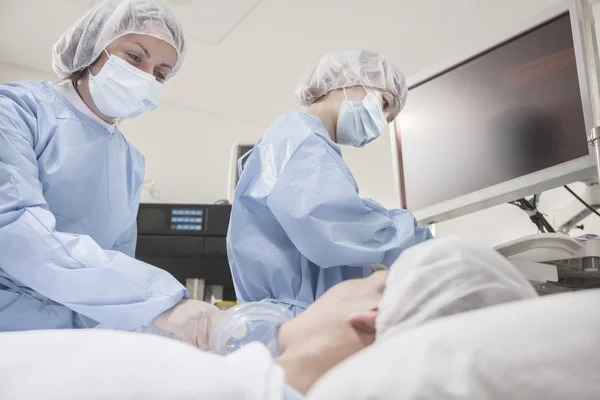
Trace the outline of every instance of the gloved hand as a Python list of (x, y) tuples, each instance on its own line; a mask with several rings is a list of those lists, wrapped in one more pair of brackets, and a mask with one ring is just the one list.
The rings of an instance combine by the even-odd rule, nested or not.
[(172, 333), (179, 337), (183, 341), (193, 345), (203, 350), (208, 350), (208, 337), (213, 319), (217, 314), (221, 312), (216, 306), (202, 301), (184, 299), (178, 304), (155, 319), (154, 324), (158, 329)]

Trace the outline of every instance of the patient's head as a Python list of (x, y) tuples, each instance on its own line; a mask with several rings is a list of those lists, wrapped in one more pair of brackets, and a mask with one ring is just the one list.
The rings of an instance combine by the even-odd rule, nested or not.
[(378, 305), (384, 291), (388, 270), (380, 270), (366, 278), (345, 281), (331, 288), (301, 314), (281, 327), (279, 333), (279, 342), (281, 354), (278, 362), (283, 365), (289, 377), (291, 365), (284, 365), (288, 361), (293, 360), (295, 364), (299, 362), (304, 364), (311, 363), (309, 370), (317, 376), (310, 377), (306, 372), (301, 375), (305, 382), (295, 383), (294, 386), (301, 390), (310, 386), (314, 380), (345, 359), (373, 343), (375, 339), (375, 322), (378, 315)]
[(522, 274), (508, 261), (490, 248), (466, 242), (456, 238), (443, 238), (430, 241), (408, 249), (396, 261), (389, 271), (379, 271), (367, 278), (343, 282), (333, 287), (295, 319), (286, 323), (280, 328), (279, 337), (281, 356), (277, 361), (285, 369), (287, 382), (305, 393), (315, 381), (336, 365), (374, 342), (377, 334), (378, 341), (418, 326), (431, 320), (455, 314), (537, 296), (535, 290)]
[(380, 313), (377, 323), (377, 340), (379, 341), (434, 319), (537, 296), (536, 292), (521, 272), (508, 261), (490, 248), (455, 238), (444, 238), (428, 242), (405, 251), (392, 267), (387, 282), (387, 288), (380, 304)]

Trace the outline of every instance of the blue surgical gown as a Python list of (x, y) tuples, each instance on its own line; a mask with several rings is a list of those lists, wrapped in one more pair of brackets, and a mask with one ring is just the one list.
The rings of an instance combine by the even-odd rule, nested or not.
[(305, 113), (288, 113), (279, 118), (267, 131), (248, 156), (235, 193), (227, 241), (227, 250), (237, 296), (242, 301), (258, 301), (265, 300), (285, 305), (296, 315), (332, 286), (344, 280), (368, 276), (374, 264), (391, 265), (403, 250), (431, 238), (429, 229), (418, 226), (412, 214), (405, 210), (388, 210), (373, 200), (360, 198), (356, 182), (343, 160), (339, 146), (332, 141), (327, 131), (318, 118)]
[(131, 329), (151, 323), (156, 316), (175, 305), (184, 297), (185, 289), (167, 272), (134, 259), (136, 239), (136, 219), (144, 171), (144, 157), (117, 131), (113, 134), (80, 112), (49, 84), (41, 82), (21, 82), (0, 85), (0, 331), (91, 327), (98, 323), (119, 329)]

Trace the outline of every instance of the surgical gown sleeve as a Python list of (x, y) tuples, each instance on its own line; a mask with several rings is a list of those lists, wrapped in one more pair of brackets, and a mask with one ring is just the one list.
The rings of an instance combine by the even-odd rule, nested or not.
[(135, 257), (135, 253), (137, 242), (137, 221), (133, 220), (129, 226), (125, 230), (117, 240), (113, 246), (112, 250), (119, 251), (131, 257)]
[[(119, 251), (103, 249), (88, 236), (59, 232), (55, 229), (56, 221), (44, 198), (42, 185), (39, 180), (36, 154), (33, 147), (36, 139), (36, 129), (47, 122), (38, 120), (32, 108), (18, 99), (10, 99), (0, 94), (0, 267), (14, 278), (42, 295), (102, 324), (119, 329), (133, 329), (152, 322), (155, 317), (175, 305), (184, 297), (185, 289), (171, 275), (166, 272), (137, 260)], [(129, 232), (124, 233), (122, 245), (128, 254), (133, 255), (135, 229), (130, 227)]]
[(352, 266), (363, 267), (379, 264), (390, 266), (404, 249), (431, 238), (428, 228), (417, 226), (416, 221), (412, 214), (405, 210), (388, 210), (371, 199), (361, 199), (348, 170), (340, 165), (341, 159), (334, 158), (332, 151), (318, 135), (311, 135), (295, 152), (288, 161), (267, 198), (267, 205), (292, 242), (305, 257), (315, 264), (323, 268), (341, 266)]

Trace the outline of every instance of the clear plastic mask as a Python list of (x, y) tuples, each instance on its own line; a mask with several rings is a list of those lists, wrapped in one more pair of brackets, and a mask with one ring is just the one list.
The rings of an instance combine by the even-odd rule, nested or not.
[(240, 304), (225, 311), (214, 318), (209, 336), (209, 350), (214, 353), (224, 355), (231, 353), (253, 342), (261, 342), (269, 349), (275, 358), (279, 353), (277, 335), (280, 326), (294, 317), (287, 308), (276, 304), (265, 302), (251, 302)]

